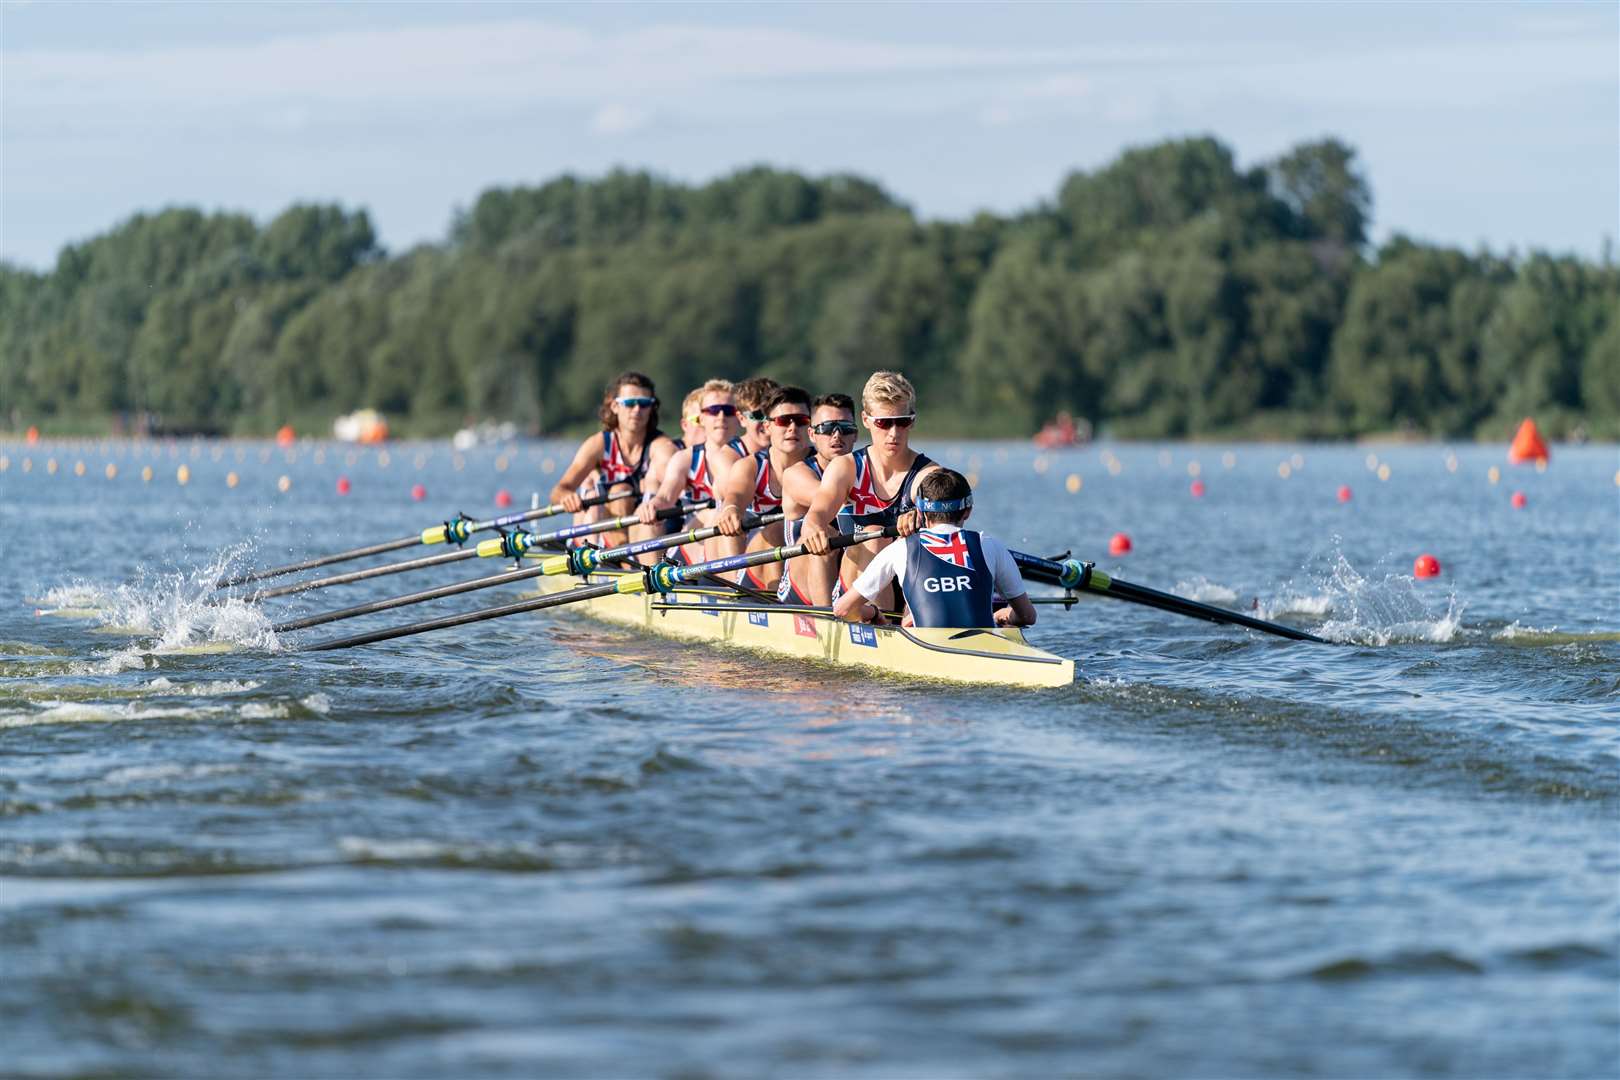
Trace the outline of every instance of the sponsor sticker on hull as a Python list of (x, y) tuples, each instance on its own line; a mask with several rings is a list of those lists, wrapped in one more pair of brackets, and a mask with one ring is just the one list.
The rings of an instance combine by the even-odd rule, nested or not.
[(852, 623), (849, 626), (849, 637), (853, 644), (875, 648), (877, 644), (877, 637), (875, 628), (868, 624)]
[(768, 613), (760, 612), (750, 612), (748, 615), (748, 623), (762, 627), (768, 627), (769, 623), (769, 618)]
[(814, 638), (818, 636), (814, 620), (812, 617), (800, 614), (794, 614), (794, 630), (796, 635)]

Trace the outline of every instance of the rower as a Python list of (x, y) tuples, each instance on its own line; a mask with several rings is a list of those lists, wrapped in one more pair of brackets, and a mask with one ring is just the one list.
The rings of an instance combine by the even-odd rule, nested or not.
[[(808, 438), (812, 404), (809, 392), (797, 387), (779, 387), (765, 406), (770, 448), (740, 459), (729, 469), (721, 494), (723, 503), (714, 523), (722, 534), (712, 541), (716, 558), (779, 546), (783, 543), (782, 522), (774, 522), (745, 537), (744, 513), (767, 514), (783, 507), (782, 475), (812, 455), (813, 448)], [(736, 581), (752, 589), (775, 591), (781, 564), (772, 563), (743, 570)]]
[(775, 380), (762, 376), (744, 380), (736, 385), (736, 403), (742, 414), (742, 439), (750, 454), (771, 448), (771, 441), (766, 426), (768, 404), (780, 386)]
[[(973, 501), (970, 485), (959, 472), (936, 467), (919, 481), (916, 502), (922, 522), (918, 530), (877, 555), (834, 605), (834, 614), (848, 621), (884, 622), (885, 618), (871, 599), (885, 592), (891, 581), (898, 581), (908, 611), (902, 624), (920, 627), (974, 628), (1034, 625), (1037, 616), (1016, 564), (1006, 547), (991, 536), (961, 527), (971, 514)], [(997, 609), (994, 602), (998, 594), (1006, 603)]]
[[(833, 459), (849, 455), (854, 449), (857, 430), (854, 401), (847, 394), (831, 393), (816, 398), (812, 403), (810, 437), (814, 453), (783, 471), (781, 481), (784, 518), (784, 543), (791, 546), (799, 542), (799, 526), (818, 492), (822, 476)], [(839, 560), (837, 552), (822, 556), (808, 555), (782, 564), (782, 575), (776, 596), (780, 602), (824, 607), (831, 603), (833, 586), (837, 579)], [(854, 532), (854, 524), (846, 504), (834, 519), (845, 536)]]
[[(580, 521), (600, 520), (603, 516), (620, 516), (634, 512), (644, 478), (660, 476), (676, 447), (658, 428), (658, 401), (652, 379), (632, 370), (608, 382), (599, 411), (602, 431), (585, 439), (550, 494), (550, 499), (578, 516), (582, 510), (581, 484), (595, 471), (597, 492), (603, 495), (616, 488), (626, 489), (624, 497), (591, 509)], [(624, 542), (623, 533), (607, 533), (602, 535), (602, 543), (612, 545)]]
[[(812, 555), (826, 555), (830, 523), (846, 507), (855, 527), (895, 525), (902, 537), (917, 529), (914, 500), (917, 483), (940, 466), (909, 446), (910, 430), (916, 419), (916, 393), (908, 380), (900, 372), (876, 371), (863, 387), (861, 420), (872, 436), (871, 444), (828, 463), (818, 491), (799, 529), (799, 540)], [(881, 539), (845, 548), (839, 574), (840, 586), (846, 588), (891, 540)]]
[[(657, 512), (678, 505), (682, 499), (698, 501), (717, 497), (713, 460), (722, 450), (734, 461), (747, 450), (739, 435), (738, 409), (735, 404), (733, 383), (720, 379), (710, 379), (699, 388), (698, 414), (702, 419), (704, 438), (671, 455), (658, 487), (636, 512), (645, 526), (653, 526)], [(702, 561), (702, 549), (693, 550), (675, 549), (665, 556), (673, 561)], [(696, 513), (698, 525), (707, 526), (713, 524), (714, 510), (706, 510)]]
[(677, 451), (702, 443), (705, 439), (705, 434), (700, 407), (703, 388), (700, 387), (689, 392), (682, 401), (680, 425), (681, 429), (681, 436), (674, 440)]

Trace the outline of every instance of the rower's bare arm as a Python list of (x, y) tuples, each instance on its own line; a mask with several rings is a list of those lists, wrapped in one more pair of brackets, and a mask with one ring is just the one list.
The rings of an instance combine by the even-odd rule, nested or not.
[(780, 481), (785, 502), (790, 500), (796, 507), (807, 507), (811, 505), (820, 489), (820, 480), (809, 466), (803, 462), (797, 462), (784, 472)]
[(598, 464), (602, 442), (600, 435), (593, 435), (584, 440), (574, 458), (550, 493), (550, 502), (560, 503), (570, 512), (580, 512), (582, 500), (577, 490), (589, 474)]
[(844, 621), (859, 622), (871, 621), (877, 614), (877, 608), (868, 598), (852, 588), (843, 593), (834, 604), (833, 612), (836, 617)]
[(687, 447), (671, 455), (665, 466), (660, 485), (651, 498), (641, 504), (637, 510), (638, 517), (645, 525), (655, 522), (657, 511), (670, 508), (677, 505), (686, 483), (692, 449)]
[(725, 473), (721, 487), (716, 492), (719, 503), (719, 512), (715, 521), (715, 526), (723, 536), (742, 536), (744, 515), (752, 501), (752, 497), (758, 478), (758, 459), (751, 455), (745, 458), (735, 459)]
[(819, 487), (799, 528), (799, 540), (811, 554), (824, 555), (828, 550), (828, 526), (848, 497), (855, 467), (853, 457), (846, 455), (834, 459), (827, 467), (821, 479)]
[(1036, 608), (1026, 594), (1009, 599), (1006, 606), (997, 610), (994, 614), (996, 625), (1024, 627), (1034, 625), (1037, 617)]
[[(910, 536), (920, 528), (921, 522), (919, 513), (913, 509), (899, 515), (896, 520), (896, 527), (898, 535), (902, 537)], [(923, 478), (940, 469), (941, 465), (931, 464), (919, 472), (914, 478), (908, 493), (914, 505), (917, 498)]]

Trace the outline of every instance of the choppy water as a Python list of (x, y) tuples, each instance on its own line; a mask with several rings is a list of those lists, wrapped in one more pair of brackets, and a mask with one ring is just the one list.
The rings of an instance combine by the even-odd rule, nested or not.
[[(1038, 456), (1025, 445), (933, 447), (980, 478), (978, 524), (1028, 551), (1073, 550), (1124, 578), (1316, 629), (1343, 646), (1300, 645), (1102, 600), (1042, 610), (1036, 641), (1077, 660), (1085, 679), (1060, 692), (937, 687), (698, 649), (558, 616), (524, 616), (347, 653), (292, 655), (254, 607), (200, 603), (215, 572), (409, 534), (458, 509), (486, 517), (501, 486), (525, 502), (557, 448), (529, 444), (453, 456), (446, 447), (391, 446), (388, 463), (338, 447), (169, 446), (0, 446), (0, 968), (1, 1073), (32, 1076), (1042, 1076), (1614, 1076), (1620, 1044), (1620, 456), (1614, 448), (1557, 448), (1551, 469), (1485, 477), (1501, 448), (1407, 448), (1367, 448), (1128, 446)], [(276, 619), (476, 574), (464, 564), (272, 604)], [(1439, 580), (1413, 581), (1411, 559), (1427, 550), (1445, 565)], [(495, 602), (482, 593), (412, 610), (426, 616)], [(340, 633), (405, 621), (397, 612), (335, 626)], [(1112, 532), (1130, 532), (1135, 552), (1107, 557)], [(1187, 494), (1193, 461), (1208, 493)]]

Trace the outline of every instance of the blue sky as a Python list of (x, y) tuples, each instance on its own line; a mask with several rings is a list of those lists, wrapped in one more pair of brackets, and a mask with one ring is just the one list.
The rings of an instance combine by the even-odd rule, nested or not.
[(1584, 4), (563, 5), (549, 4), (77, 4), (0, 1), (0, 257), (31, 268), (49, 267), (61, 245), (99, 233), (135, 212), (178, 204), (249, 211), (262, 221), (299, 199), (366, 207), (391, 251), (444, 238), (452, 213), (486, 188), (629, 165), (696, 182), (757, 162), (814, 172), (852, 171), (875, 178), (926, 217), (962, 218), (981, 208), (1010, 213), (1052, 196), (1068, 171), (1100, 167), (1126, 147), (1189, 134), (1216, 134), (1248, 165), (1329, 133), (1355, 145), (1375, 190), (1375, 238), (1398, 232), (1471, 249), (1576, 251), (1594, 257), (1620, 226), (1620, 3)]

